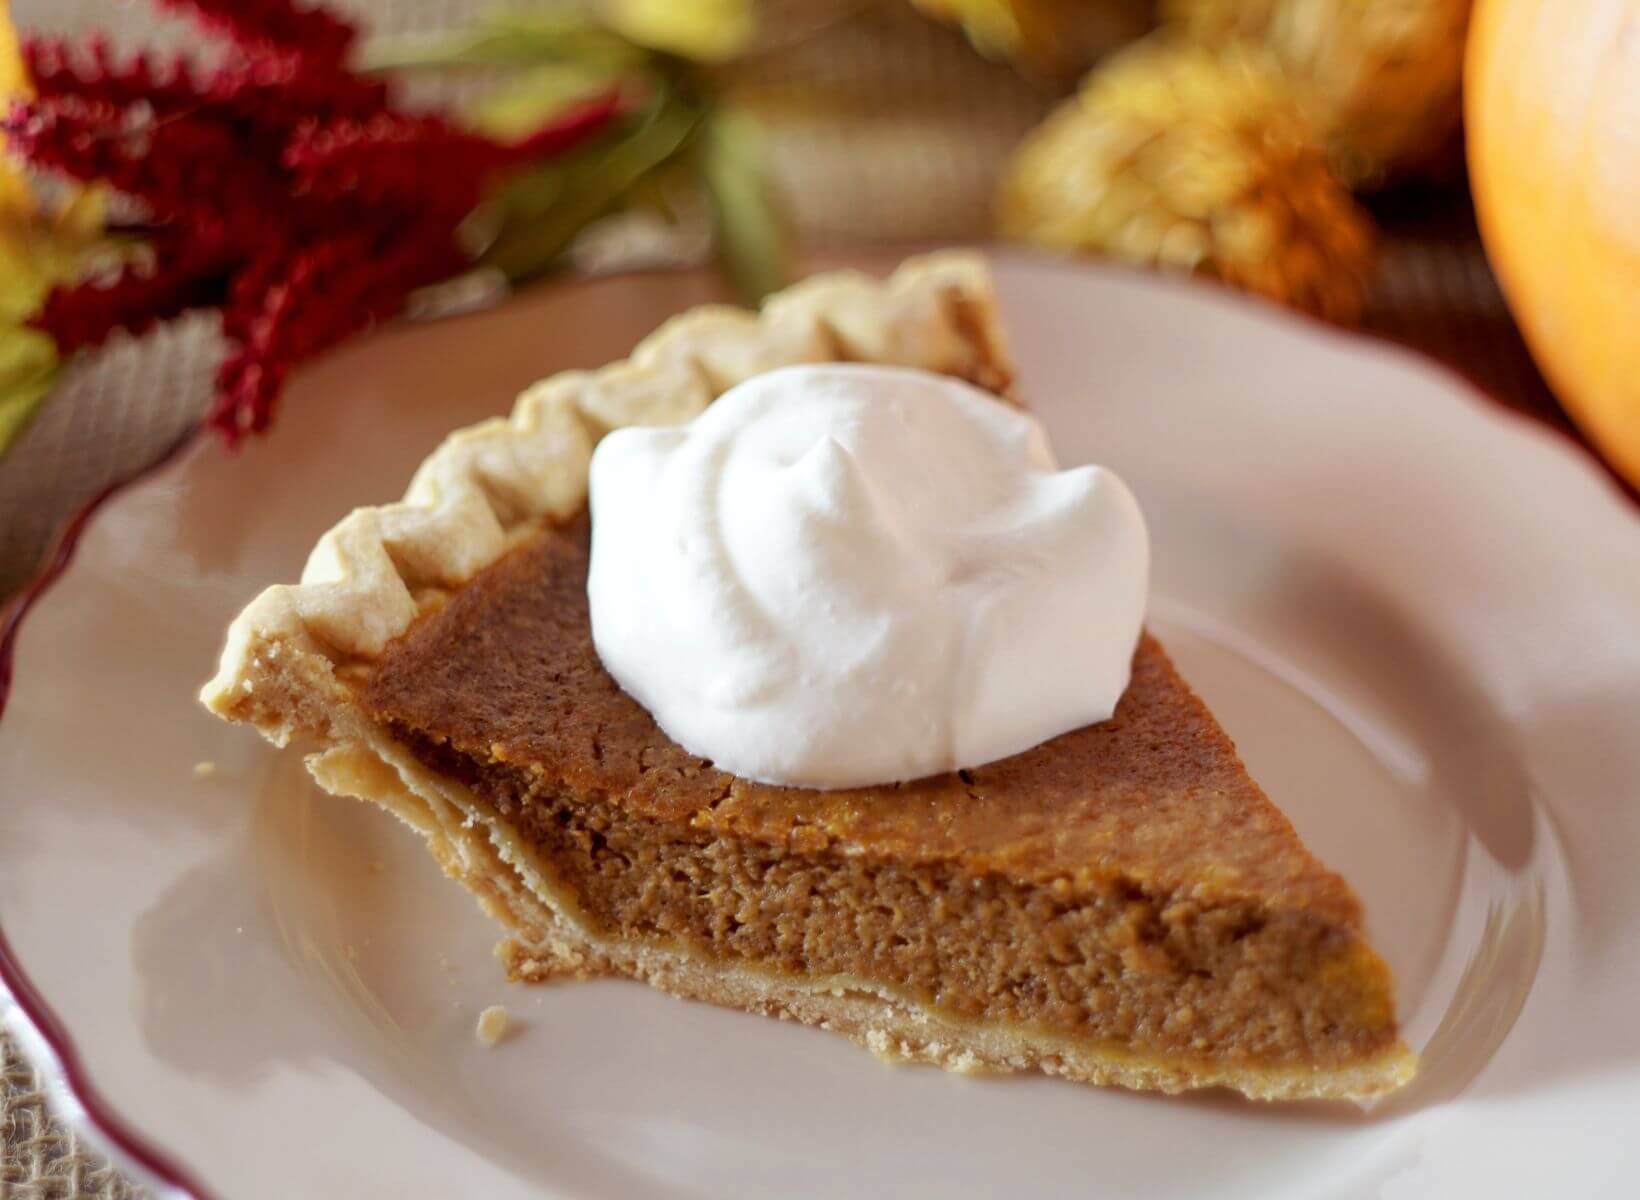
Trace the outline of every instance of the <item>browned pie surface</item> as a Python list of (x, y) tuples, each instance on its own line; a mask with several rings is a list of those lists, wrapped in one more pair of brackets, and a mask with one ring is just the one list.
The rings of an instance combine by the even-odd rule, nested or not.
[[(1314, 859), (1243, 769), (1227, 737), (1148, 635), (1136, 649), (1133, 679), (1114, 717), (998, 763), (896, 786), (825, 792), (760, 785), (731, 777), (674, 744), (604, 671), (592, 644), (586, 598), (587, 530), (505, 522), (514, 549), (447, 592), (421, 585), (436, 549), (420, 543), (406, 562), (366, 519), (335, 532), (335, 551), (386, 552), (414, 593), (416, 621), (377, 561), (340, 589), (271, 588), (241, 614), (204, 700), (220, 716), (251, 721), (281, 746), (296, 733), (318, 737), (308, 766), (325, 789), (376, 801), (423, 833), (436, 859), (510, 931), (500, 953), (515, 979), (624, 974), (674, 993), (831, 1028), (889, 1056), (1170, 1090), (1226, 1084), (1259, 1098), (1366, 1097), (1405, 1083), (1416, 1062), (1397, 1037), (1390, 972), (1363, 938), (1359, 906), (1344, 882)], [(919, 268), (880, 313), (890, 340), (865, 355), (952, 371), (994, 391), (1008, 387), (984, 285), (970, 265), (951, 280)], [(475, 447), (459, 436), (430, 459), (493, 491)], [(460, 536), (436, 511), (418, 515), (415, 529)], [(675, 328), (666, 354), (709, 350)], [(817, 328), (847, 358), (845, 321)], [(822, 288), (801, 305), (830, 304)]]
[(392, 646), (359, 690), (361, 702), (426, 764), (485, 796), (499, 815), (533, 845), (584, 919), (618, 940), (677, 947), (704, 961), (752, 963), (803, 978), (853, 978), (892, 988), (951, 1016), (1081, 1037), (1151, 1055), (1201, 1057), (1253, 1066), (1346, 1067), (1394, 1046), (1395, 1028), (1388, 971), (1361, 938), (1358, 905), (1343, 881), (1317, 863), (1242, 768), (1230, 743), (1152, 638), (1142, 640), (1132, 683), (1112, 721), (1073, 732), (1004, 762), (896, 787), (824, 792), (752, 784), (719, 771), (673, 744), (603, 670), (591, 641), (585, 589), (585, 528), (542, 533), (490, 568)]
[(1289, 823), (1248, 776), (1228, 739), (1152, 637), (1145, 636), (1136, 655), (1133, 681), (1111, 721), (1067, 734), (1023, 754), (972, 770), (892, 787), (823, 792), (750, 783), (716, 770), (671, 741), (603, 669), (591, 642), (585, 585), (585, 528), (543, 534), (486, 572), (389, 651), (374, 673), (364, 699), (379, 717), (466, 749), (485, 748), (497, 761), (547, 767), (575, 792), (605, 794), (633, 814), (783, 844), (795, 838), (808, 850), (832, 841), (899, 861), (941, 860), (1038, 879), (1087, 871), (1114, 872), (1161, 891), (1186, 886), (1301, 908), (1354, 925), (1359, 908), (1345, 884), (1303, 849)]
[(843, 975), (882, 981), (958, 1017), (1014, 1022), (1124, 1042), (1141, 1051), (1204, 1054), (1254, 1062), (1347, 1064), (1394, 1044), (1395, 1028), (1388, 972), (1361, 938), (1358, 904), (1342, 880), (1319, 864), (1243, 770), (1229, 741), (1148, 635), (1137, 650), (1134, 678), (1112, 721), (1075, 731), (1004, 762), (895, 787), (822, 792), (749, 783), (721, 772), (672, 743), (604, 671), (592, 645), (585, 592), (586, 528), (541, 533), (481, 575), (390, 648), (361, 689), (361, 702), (431, 767), (480, 791), (546, 858), (583, 913), (614, 936), (689, 945), (708, 958), (747, 960), (804, 976)]

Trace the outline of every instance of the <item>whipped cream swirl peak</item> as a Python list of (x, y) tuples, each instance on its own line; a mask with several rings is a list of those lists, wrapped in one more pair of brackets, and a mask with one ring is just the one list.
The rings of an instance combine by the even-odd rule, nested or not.
[(1041, 426), (1032, 417), (961, 381), (913, 369), (838, 364), (787, 367), (733, 387), (687, 426), (621, 428), (602, 439), (591, 465), (592, 546), (588, 585), (593, 638), (606, 670), (687, 750), (738, 776), (778, 784), (834, 789), (897, 782), (991, 762), (1110, 716), (1128, 683), (1148, 586), (1149, 543), (1137, 503), (1118, 477), (1097, 465), (1058, 471)]

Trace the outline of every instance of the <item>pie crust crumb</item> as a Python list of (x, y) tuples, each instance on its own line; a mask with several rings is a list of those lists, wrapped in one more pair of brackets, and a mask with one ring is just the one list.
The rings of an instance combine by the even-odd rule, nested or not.
[(504, 1005), (493, 1005), (484, 1009), (479, 1015), (475, 1031), (477, 1039), (486, 1046), (495, 1046), (505, 1035), (509, 1025), (509, 1013)]

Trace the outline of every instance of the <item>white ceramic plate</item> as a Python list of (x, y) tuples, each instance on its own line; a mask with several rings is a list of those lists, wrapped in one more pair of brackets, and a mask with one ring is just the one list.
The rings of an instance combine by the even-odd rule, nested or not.
[[(0, 742), (0, 908), (11, 1025), (54, 1075), (57, 1100), (171, 1192), (255, 1197), (1060, 1195), (1266, 1197), (1619, 1196), (1640, 1190), (1640, 519), (1579, 449), (1488, 404), (1422, 361), (1202, 289), (1009, 257), (996, 264), (1027, 392), (1068, 462), (1095, 458), (1119, 469), (1147, 507), (1157, 563), (1152, 621), (1310, 845), (1354, 882), (1399, 981), (1403, 1020), (1425, 1066), (1413, 1088), (1369, 1113), (1342, 1106), (1257, 1106), (1221, 1096), (1163, 1099), (1034, 1079), (971, 1079), (883, 1065), (838, 1037), (678, 1000), (620, 981), (534, 989), (506, 984), (488, 951), (497, 933), (395, 821), (315, 793), (297, 761), (207, 717), (193, 701), (232, 613), (267, 581), (293, 579), (315, 537), (350, 506), (398, 495), (414, 465), (448, 428), (500, 411), (536, 375), (605, 360), (711, 287), (695, 276), (632, 278), (543, 291), (498, 312), (430, 327), (399, 328), (329, 358), (304, 375), (274, 436), (234, 456), (200, 445), (114, 499), (88, 526), (65, 578), (26, 616)], [(499, 1001), (517, 1015), (517, 1032), (493, 1050), (473, 1038), (476, 1012)]]

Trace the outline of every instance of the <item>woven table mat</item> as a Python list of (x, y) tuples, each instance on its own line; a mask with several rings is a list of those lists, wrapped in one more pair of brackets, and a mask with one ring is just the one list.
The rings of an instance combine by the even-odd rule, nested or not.
[[(955, 34), (922, 21), (904, 4), (835, 2), (847, 10), (787, 47), (776, 46), (728, 81), (739, 97), (760, 112), (769, 128), (773, 169), (800, 231), (811, 245), (913, 237), (923, 240), (978, 241), (986, 234), (990, 186), (1008, 150), (1054, 101), (1050, 93), (974, 56)], [(91, 495), (153, 460), (199, 418), (221, 340), (213, 319), (194, 317), (138, 341), (124, 340), (72, 368), (61, 390), (0, 466), (0, 599), (28, 580), (63, 521)], [(1503, 403), (1572, 432), (1529, 358), (1486, 266), (1461, 185), (1379, 201), (1376, 214), (1386, 230), (1383, 264), (1363, 328), (1442, 360)], [(143, 1194), (47, 1112), (39, 1079), (0, 1034), (0, 1200), (68, 1200), (79, 1197), (126, 1198)], [(97, 23), (122, 40), (176, 40), (181, 27), (153, 19), (151, 6), (95, 0), (13, 0), (20, 26), (74, 31)], [(470, 0), (352, 0), (377, 30), (450, 27), (484, 5)]]

